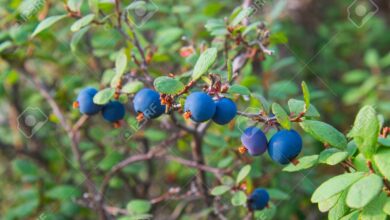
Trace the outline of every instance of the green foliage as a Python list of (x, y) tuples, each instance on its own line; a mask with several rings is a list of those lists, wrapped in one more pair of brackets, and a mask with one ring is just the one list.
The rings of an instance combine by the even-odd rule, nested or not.
[[(387, 9), (383, 7), (360, 28), (356, 28), (346, 16), (350, 2), (317, 3), (313, 1), (294, 3), (284, 0), (252, 3), (251, 7), (243, 7), (242, 2), (226, 1), (86, 1), (0, 0), (2, 7), (0, 11), (0, 102), (2, 109), (0, 120), (0, 174), (2, 219), (98, 219), (101, 214), (100, 206), (105, 204), (111, 218), (124, 220), (166, 218), (176, 215), (178, 219), (204, 219), (218, 212), (227, 219), (243, 219), (247, 217), (247, 195), (257, 187), (266, 188), (271, 198), (267, 208), (253, 211), (255, 219), (303, 219), (307, 213), (315, 213), (319, 219), (335, 219), (386, 219), (390, 212), (390, 201), (386, 194), (390, 177), (390, 138), (383, 135), (390, 118), (390, 47), (390, 30), (386, 21)], [(282, 167), (274, 163), (266, 156), (251, 157), (237, 154), (242, 130), (253, 125), (263, 129), (269, 140), (277, 129), (295, 129), (303, 138), (303, 151), (294, 162)], [(188, 93), (201, 90), (214, 94), (212, 98), (227, 97), (234, 101), (240, 114), (226, 126), (217, 126), (214, 122), (197, 124), (185, 120), (179, 113)], [(126, 105), (126, 115), (118, 130), (98, 117), (83, 117), (70, 107), (80, 89), (89, 85), (99, 90), (93, 101), (101, 106), (116, 99)], [(133, 96), (145, 86), (169, 97), (173, 107), (159, 119), (138, 122), (132, 104)], [(28, 138), (19, 129), (30, 128), (22, 114), (29, 107), (38, 107), (47, 118), (42, 127), (31, 128), (34, 134)], [(201, 145), (201, 158), (195, 151), (196, 143)], [(312, 203), (318, 203), (319, 214), (316, 206), (308, 203), (310, 193)], [(141, 18), (139, 12), (147, 12)], [(168, 142), (172, 135), (178, 135)]]
[(202, 75), (206, 73), (208, 69), (212, 66), (215, 61), (217, 57), (217, 49), (215, 48), (210, 48), (206, 50), (201, 54), (194, 67), (192, 75), (192, 79), (195, 80), (199, 79)]

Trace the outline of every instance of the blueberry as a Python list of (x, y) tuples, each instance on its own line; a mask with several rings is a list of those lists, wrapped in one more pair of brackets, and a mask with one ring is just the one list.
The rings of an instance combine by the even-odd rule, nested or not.
[(96, 94), (98, 91), (94, 88), (88, 87), (82, 90), (81, 90), (77, 98), (77, 100), (74, 104), (74, 107), (78, 107), (81, 113), (84, 114), (89, 115), (93, 115), (97, 113), (101, 110), (103, 106), (102, 105), (98, 105), (93, 102), (93, 98)]
[(267, 207), (270, 198), (268, 192), (264, 189), (260, 188), (256, 188), (248, 198), (248, 208), (252, 210), (261, 210)]
[(216, 110), (216, 105), (211, 97), (207, 94), (203, 92), (195, 92), (190, 94), (187, 98), (185, 102), (184, 108), (185, 112), (189, 112), (190, 113), (190, 117), (193, 121), (198, 122), (203, 122), (208, 120), (212, 118)]
[(143, 116), (147, 118), (156, 118), (163, 114), (165, 111), (165, 106), (161, 104), (160, 98), (160, 94), (157, 92), (153, 90), (146, 88), (145, 88), (141, 90), (135, 95), (133, 102), (134, 108), (137, 113), (143, 113)]
[(281, 164), (287, 164), (293, 159), (298, 156), (301, 151), (302, 147), (302, 140), (299, 134), (294, 130), (282, 130), (274, 134), (270, 140), (268, 148), (268, 152), (272, 160), (273, 160)]
[(230, 99), (226, 98), (222, 98), (217, 101), (216, 102), (216, 110), (214, 115), (212, 119), (215, 123), (222, 125), (229, 123), (236, 115), (237, 113), (237, 109), (236, 104)]
[(264, 133), (259, 128), (255, 127), (247, 127), (241, 136), (241, 141), (244, 146), (250, 155), (255, 156), (256, 156), (260, 155), (266, 151), (267, 147), (267, 139)]
[(117, 101), (112, 101), (107, 104), (107, 105), (103, 107), (102, 112), (103, 118), (108, 121), (113, 123), (116, 122), (117, 122), (124, 118), (125, 112), (125, 108), (123, 104)]

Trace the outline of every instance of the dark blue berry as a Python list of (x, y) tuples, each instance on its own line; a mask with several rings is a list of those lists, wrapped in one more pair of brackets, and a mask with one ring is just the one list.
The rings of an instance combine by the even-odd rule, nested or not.
[(268, 192), (264, 189), (260, 188), (256, 188), (248, 198), (248, 208), (252, 210), (261, 210), (267, 207), (270, 198)]
[(149, 118), (156, 118), (163, 114), (165, 111), (165, 105), (161, 105), (160, 97), (159, 93), (153, 90), (146, 88), (145, 88), (141, 90), (135, 95), (133, 102), (134, 108), (137, 113), (143, 113), (144, 117)]
[(93, 115), (97, 113), (101, 110), (103, 106), (102, 105), (98, 105), (93, 102), (93, 98), (96, 94), (98, 91), (94, 88), (89, 87), (80, 91), (80, 92), (77, 98), (77, 105), (81, 113), (88, 115)]
[(203, 122), (208, 120), (212, 118), (216, 110), (216, 105), (211, 97), (207, 94), (203, 92), (195, 92), (190, 94), (187, 98), (185, 102), (184, 108), (185, 112), (189, 112), (191, 116), (190, 117), (193, 121), (198, 122)]
[(222, 98), (217, 101), (216, 102), (216, 110), (214, 115), (212, 119), (215, 123), (222, 125), (229, 123), (236, 115), (237, 113), (237, 109), (236, 104), (230, 99), (226, 98)]
[(103, 107), (102, 111), (103, 117), (104, 119), (110, 122), (117, 122), (124, 118), (125, 112), (125, 108), (123, 104), (117, 101), (112, 101), (107, 104), (107, 105)]
[(244, 146), (248, 151), (249, 155), (256, 156), (260, 155), (266, 151), (267, 147), (267, 139), (264, 133), (259, 128), (255, 127), (247, 127), (241, 136), (241, 141)]
[(270, 140), (268, 148), (268, 152), (272, 160), (273, 160), (281, 164), (287, 164), (293, 159), (298, 156), (302, 149), (302, 140), (300, 136), (296, 131), (292, 130), (281, 130), (274, 134)]

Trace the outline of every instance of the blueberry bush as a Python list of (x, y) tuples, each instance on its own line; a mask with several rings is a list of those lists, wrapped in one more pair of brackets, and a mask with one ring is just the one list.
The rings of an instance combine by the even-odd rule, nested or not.
[(87, 0), (0, 0), (0, 70), (1, 136), (0, 140), (1, 188), (0, 219), (118, 219), (123, 220), (146, 219), (340, 219), (385, 220), (390, 213), (390, 74), (389, 3), (385, 1), (318, 2), (314, 1), (195, 1)]

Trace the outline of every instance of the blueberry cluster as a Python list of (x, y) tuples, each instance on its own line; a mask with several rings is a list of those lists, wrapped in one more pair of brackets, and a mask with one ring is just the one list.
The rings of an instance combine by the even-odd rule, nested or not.
[(246, 128), (241, 137), (241, 141), (245, 149), (249, 154), (253, 156), (257, 156), (263, 154), (267, 150), (272, 160), (279, 163), (284, 165), (289, 163), (293, 160), (298, 156), (302, 149), (302, 140), (299, 134), (294, 130), (281, 130), (274, 134), (268, 142), (267, 139), (263, 131), (255, 126)]
[(216, 123), (222, 125), (229, 123), (232, 119), (236, 116), (237, 112), (236, 104), (230, 99), (226, 98), (221, 98), (216, 101), (213, 100), (211, 96), (206, 93), (202, 92), (194, 92), (189, 95), (185, 101), (184, 110), (191, 119), (196, 122), (203, 122), (212, 119)]
[(123, 104), (117, 101), (111, 101), (104, 105), (98, 105), (93, 102), (93, 97), (99, 92), (94, 88), (88, 87), (82, 90), (81, 90), (77, 97), (77, 101), (74, 102), (73, 105), (75, 108), (79, 108), (79, 111), (83, 114), (90, 116), (94, 115), (101, 111), (104, 119), (109, 122), (113, 123), (117, 123), (124, 118), (125, 112), (125, 108)]

